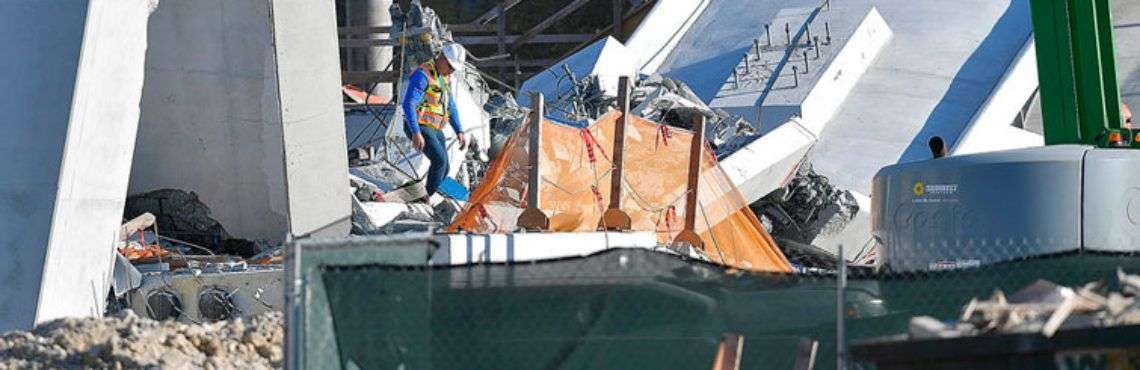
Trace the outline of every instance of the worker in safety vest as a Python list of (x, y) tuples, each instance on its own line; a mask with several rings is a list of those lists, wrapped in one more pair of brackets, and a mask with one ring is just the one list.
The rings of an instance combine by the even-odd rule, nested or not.
[(426, 178), (426, 193), (424, 201), (437, 191), (449, 170), (447, 147), (443, 127), (449, 123), (455, 134), (460, 150), (465, 149), (466, 141), (448, 82), (448, 77), (457, 69), (462, 67), (467, 53), (460, 44), (447, 43), (433, 59), (422, 64), (410, 75), (404, 95), (402, 106), (405, 117), (405, 131), (416, 150), (420, 151), (431, 161)]

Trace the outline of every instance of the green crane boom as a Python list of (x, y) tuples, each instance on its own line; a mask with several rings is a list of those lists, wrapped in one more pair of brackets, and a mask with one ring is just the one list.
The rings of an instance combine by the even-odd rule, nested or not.
[(1114, 50), (1111, 8), (1111, 0), (1030, 0), (1038, 61), (1041, 105), (1046, 145), (1063, 144), (1083, 144), (1101, 147), (1127, 147), (1140, 148), (1139, 131), (1123, 128), (1120, 107), (1120, 97)]

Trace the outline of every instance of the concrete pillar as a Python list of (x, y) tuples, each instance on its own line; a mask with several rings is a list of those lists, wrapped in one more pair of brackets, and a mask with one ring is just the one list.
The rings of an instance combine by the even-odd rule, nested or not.
[[(389, 10), (392, 0), (344, 0), (346, 8), (347, 24), (351, 26), (365, 26), (376, 27), (393, 25)], [(351, 49), (349, 64), (350, 70), (365, 71), (380, 71), (386, 69), (393, 59), (393, 47), (385, 47), (357, 48)], [(377, 95), (390, 98), (392, 94), (392, 86), (389, 82), (376, 85), (372, 92)], [(388, 38), (390, 34), (371, 34), (368, 38), (382, 39)], [(362, 89), (366, 89), (370, 86), (361, 86)]]
[(0, 137), (0, 168), (5, 175), (0, 176), (0, 332), (23, 328), (60, 317), (101, 315), (110, 286), (115, 244), (122, 215), (139, 116), (139, 104), (143, 81), (143, 64), (147, 40), (146, 25), (154, 0), (96, 0), (82, 1), (0, 0), (0, 73), (0, 110), (3, 133)]
[(290, 235), (299, 237), (313, 234), (346, 235), (350, 227), (346, 152), (334, 4), (301, 0), (199, 1), (160, 1), (149, 25), (150, 47), (147, 52), (146, 74), (135, 159), (131, 174), (130, 191), (135, 194), (167, 187), (195, 192), (233, 237), (278, 243)]

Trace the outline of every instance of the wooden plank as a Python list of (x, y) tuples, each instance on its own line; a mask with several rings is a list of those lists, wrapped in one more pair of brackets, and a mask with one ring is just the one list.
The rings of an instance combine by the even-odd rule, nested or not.
[[(348, 26), (338, 28), (338, 35), (344, 36), (347, 35), (362, 35), (391, 33), (392, 26)], [(449, 30), (455, 32), (472, 32), (476, 33), (483, 32), (494, 32), (496, 28), (492, 25), (464, 24), (444, 25)], [(412, 28), (409, 35), (422, 33), (428, 29), (427, 27)]]
[(482, 68), (491, 67), (513, 67), (517, 65), (519, 67), (542, 67), (544, 68), (557, 62), (557, 59), (545, 59), (517, 60), (519, 61), (504, 59), (497, 59), (484, 62), (475, 62), (476, 65)]
[[(688, 244), (695, 248), (703, 249), (703, 241), (695, 231), (696, 216), (699, 211), (698, 197), (700, 182), (700, 164), (704, 156), (704, 140), (705, 116), (697, 115), (694, 119), (688, 169), (685, 207), (684, 228), (674, 239), (674, 243)], [(724, 263), (724, 258), (722, 254), (719, 262)]]
[[(505, 41), (507, 30), (507, 18), (505, 14), (506, 9), (501, 4), (500, 6), (499, 17), (497, 18), (496, 27), (497, 42), (496, 42), (498, 54), (506, 54), (506, 39)], [(498, 71), (499, 75), (503, 76), (506, 72), (505, 68), (500, 67)]]
[[(639, 23), (641, 17), (644, 17), (656, 2), (658, 0), (649, 0), (642, 3), (641, 5), (629, 10), (625, 14), (625, 19), (623, 22), (623, 29), (635, 29)], [(606, 35), (611, 34), (614, 25), (607, 25), (606, 27), (596, 32), (592, 38), (569, 51), (563, 54), (559, 59), (563, 59), (579, 51), (597, 40), (602, 38)], [(634, 20), (638, 21), (635, 24)]]
[(542, 173), (540, 169), (542, 133), (541, 135), (544, 118), (544, 99), (542, 93), (532, 92), (531, 97), (531, 113), (529, 125), (528, 164), (529, 175), (526, 195), (527, 199), (527, 206), (516, 222), (517, 226), (529, 231), (546, 231), (549, 227), (549, 218), (539, 207), (541, 201), (540, 192), (542, 181)]
[(384, 39), (345, 39), (339, 40), (339, 46), (342, 48), (361, 48), (378, 47), (395, 46), (399, 44), (399, 40), (392, 38), (386, 38)]
[(396, 72), (392, 71), (342, 71), (342, 81), (346, 83), (355, 82), (371, 82), (375, 81), (386, 82), (397, 82), (398, 76)]
[(494, 25), (490, 25), (474, 24), (468, 23), (466, 24), (457, 24), (447, 25), (446, 28), (453, 32), (489, 33), (497, 31)]
[(812, 340), (808, 338), (800, 338), (797, 344), (794, 363), (793, 370), (813, 370), (814, 368), (818, 347), (818, 341)]
[(612, 14), (613, 18), (611, 27), (612, 31), (611, 33), (615, 39), (621, 40), (621, 37), (623, 33), (623, 29), (622, 25), (624, 18), (622, 13), (623, 5), (623, 0), (613, 0), (613, 7)]
[(346, 27), (339, 27), (337, 30), (339, 35), (354, 35), (365, 34), (386, 33), (390, 33), (392, 26), (348, 26)]
[[(346, 28), (352, 28), (367, 29), (374, 32), (354, 32), (350, 30), (340, 34), (342, 36), (355, 36), (359, 37), (371, 35), (388, 33), (387, 37), (395, 39), (401, 36), (415, 36), (429, 31), (429, 28), (423, 27), (414, 28), (396, 33), (391, 33), (390, 27), (380, 27), (363, 26), (359, 27), (343, 27)], [(343, 40), (346, 37), (342, 37)]]
[(537, 35), (557, 22), (589, 2), (589, 0), (575, 0), (561, 9), (526, 32), (512, 44), (512, 48), (517, 48), (525, 43), (531, 38)]
[[(571, 43), (578, 43), (592, 40), (595, 36), (591, 34), (544, 34), (537, 35), (527, 42), (527, 44), (548, 44)], [(494, 45), (499, 43), (499, 36), (455, 36), (454, 39), (464, 45)], [(517, 35), (507, 35), (503, 37), (505, 43), (514, 43), (521, 36)]]
[(614, 137), (610, 193), (610, 202), (600, 221), (599, 228), (611, 231), (628, 231), (631, 227), (631, 217), (621, 209), (622, 205), (621, 199), (623, 192), (622, 181), (623, 183), (625, 132), (629, 120), (630, 98), (630, 82), (628, 76), (621, 76), (619, 80), (618, 101), (621, 117), (615, 122)]
[(743, 350), (744, 340), (743, 335), (734, 333), (726, 333), (722, 335), (722, 339), (718, 348), (712, 369), (715, 370), (740, 370), (741, 357)]
[[(492, 21), (498, 19), (500, 14), (502, 14), (498, 12), (498, 7), (497, 7), (490, 10), (479, 17), (471, 23), (476, 24), (488, 24)], [(503, 8), (504, 13), (509, 10), (523, 1), (524, 0), (507, 0), (499, 5)]]

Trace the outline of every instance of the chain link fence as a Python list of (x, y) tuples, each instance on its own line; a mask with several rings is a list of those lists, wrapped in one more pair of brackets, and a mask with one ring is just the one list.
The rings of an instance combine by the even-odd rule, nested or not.
[[(1093, 281), (1105, 282), (1103, 289), (1116, 289), (1117, 270), (1140, 273), (1140, 258), (1133, 254), (1067, 253), (1037, 256), (1018, 248), (1004, 248), (996, 263), (943, 267), (913, 272), (888, 272), (865, 266), (849, 266), (839, 310), (839, 278), (834, 269), (794, 274), (760, 274), (732, 269), (655, 250), (618, 247), (586, 257), (519, 263), (446, 266), (429, 263), (438, 246), (428, 237), (374, 238), (349, 241), (302, 241), (294, 244), (289, 276), (295, 280), (289, 296), (290, 364), (310, 368), (476, 369), (711, 368), (725, 334), (739, 335), (744, 343), (738, 359), (741, 369), (833, 369), (843, 360), (848, 368), (871, 369), (875, 366), (837, 351), (837, 332), (846, 344), (883, 336), (906, 333), (912, 316), (928, 316), (945, 321), (956, 320), (971, 298), (988, 298), (997, 288), (1008, 295), (1042, 278), (1063, 286), (1080, 286)], [(816, 343), (813, 363), (809, 344)]]

